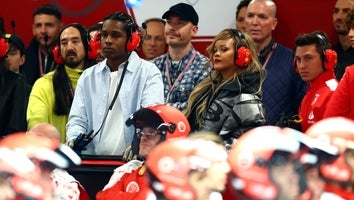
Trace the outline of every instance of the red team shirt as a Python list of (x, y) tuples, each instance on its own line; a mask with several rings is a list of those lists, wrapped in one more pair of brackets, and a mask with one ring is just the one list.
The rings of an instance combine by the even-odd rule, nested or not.
[(110, 200), (114, 199), (129, 200), (136, 200), (140, 198), (141, 194), (139, 196), (139, 193), (149, 187), (146, 178), (145, 166), (142, 161), (133, 160), (121, 166), (116, 169), (109, 182), (104, 189), (97, 193), (96, 198), (98, 200)]
[(308, 86), (308, 90), (301, 103), (299, 110), (299, 114), (302, 120), (301, 127), (302, 125), (302, 132), (304, 132), (312, 125), (316, 122), (324, 118), (324, 113), (327, 107), (327, 104), (336, 88), (338, 84), (338, 82), (335, 78), (334, 72), (330, 70), (326, 71), (319, 76)]
[(328, 117), (341, 116), (346, 117), (352, 119), (354, 119), (354, 91), (353, 87), (354, 81), (354, 65), (353, 65), (346, 67), (346, 71), (338, 85), (337, 89), (336, 90), (333, 94), (331, 99), (328, 103), (326, 111), (324, 115), (324, 117)]

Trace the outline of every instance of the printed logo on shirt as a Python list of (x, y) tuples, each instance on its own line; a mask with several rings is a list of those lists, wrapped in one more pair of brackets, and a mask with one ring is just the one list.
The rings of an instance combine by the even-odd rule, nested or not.
[(311, 104), (312, 105), (314, 105), (317, 101), (317, 100), (320, 96), (320, 94), (316, 93), (318, 94), (315, 94), (314, 98)]
[(126, 192), (139, 192), (140, 190), (140, 188), (137, 182), (133, 181), (129, 182), (129, 183), (126, 188)]
[(315, 123), (315, 119), (314, 121), (315, 117), (312, 109), (309, 115), (308, 114), (308, 119), (307, 123), (310, 124), (314, 124)]
[(308, 119), (311, 120), (315, 119), (314, 118), (314, 115), (312, 110), (308, 116)]

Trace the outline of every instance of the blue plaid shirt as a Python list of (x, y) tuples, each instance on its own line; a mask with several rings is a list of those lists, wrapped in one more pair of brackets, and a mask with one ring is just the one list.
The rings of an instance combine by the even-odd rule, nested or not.
[[(182, 111), (186, 108), (188, 98), (191, 92), (197, 84), (203, 80), (208, 75), (208, 71), (205, 65), (208, 60), (208, 58), (195, 50), (192, 46), (187, 55), (181, 60), (177, 63), (173, 63), (168, 53), (162, 55), (152, 60), (155, 64), (160, 70), (162, 75), (164, 86), (164, 98), (166, 103), (175, 107)], [(193, 59), (188, 67), (185, 69), (186, 65), (190, 62), (190, 59)], [(166, 68), (166, 63), (168, 66), (168, 71)]]

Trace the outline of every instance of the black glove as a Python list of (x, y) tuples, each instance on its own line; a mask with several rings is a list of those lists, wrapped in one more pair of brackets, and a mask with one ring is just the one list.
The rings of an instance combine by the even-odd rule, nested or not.
[(299, 115), (295, 115), (289, 116), (282, 115), (280, 119), (276, 124), (276, 126), (283, 127), (287, 127), (300, 131), (302, 130), (302, 128), (301, 124), (302, 120)]
[[(87, 145), (93, 140), (93, 137), (90, 137), (93, 132), (92, 130), (89, 134), (81, 134), (72, 142), (74, 143), (72, 147), (72, 148), (76, 153), (80, 155), (82, 151), (87, 149)], [(68, 144), (71, 142), (71, 141), (68, 141)], [(72, 144), (68, 145), (68, 146), (69, 146)]]

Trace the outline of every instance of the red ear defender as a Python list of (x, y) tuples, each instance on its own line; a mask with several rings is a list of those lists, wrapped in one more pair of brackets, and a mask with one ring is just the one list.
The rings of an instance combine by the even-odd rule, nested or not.
[(100, 37), (100, 33), (98, 30), (93, 37), (89, 40), (89, 44), (90, 50), (88, 52), (88, 59), (93, 60), (95, 60), (98, 54), (98, 49), (102, 48), (101, 47)]
[(250, 64), (252, 58), (252, 54), (250, 50), (248, 48), (241, 46), (243, 47), (238, 48), (237, 51), (237, 59), (236, 57), (235, 62), (236, 66), (241, 68), (246, 67)]
[(330, 49), (329, 50), (330, 44), (328, 39), (325, 35), (318, 33), (314, 33), (314, 37), (315, 35), (319, 40), (319, 41), (323, 48), (323, 55), (322, 55), (324, 58), (323, 63), (325, 70), (334, 70), (335, 66), (336, 68), (337, 60), (337, 54), (334, 50)]
[(137, 32), (139, 31), (136, 31), (132, 33), (130, 38), (128, 40), (126, 46), (126, 50), (129, 51), (133, 51), (139, 46), (141, 38), (139, 33)]
[(100, 44), (96, 41), (93, 39), (92, 38), (89, 42), (89, 48), (88, 55), (87, 55), (89, 60), (95, 60), (98, 54), (97, 46), (100, 46)]
[(5, 42), (7, 41), (3, 38), (0, 38), (0, 58), (6, 57), (5, 56), (7, 52), (8, 46), (8, 42)]
[(59, 46), (57, 45), (53, 48), (52, 52), (54, 59), (54, 61), (58, 64), (62, 64), (64, 63), (63, 59), (60, 54)]
[(334, 70), (335, 66), (336, 68), (337, 60), (337, 54), (334, 50), (330, 49), (326, 49), (324, 52), (325, 59), (324, 64), (325, 69), (328, 70)]
[(92, 39), (94, 42), (95, 40), (95, 45), (96, 49), (100, 49), (101, 47), (101, 40), (100, 42), (101, 35), (99, 31), (97, 31)]

